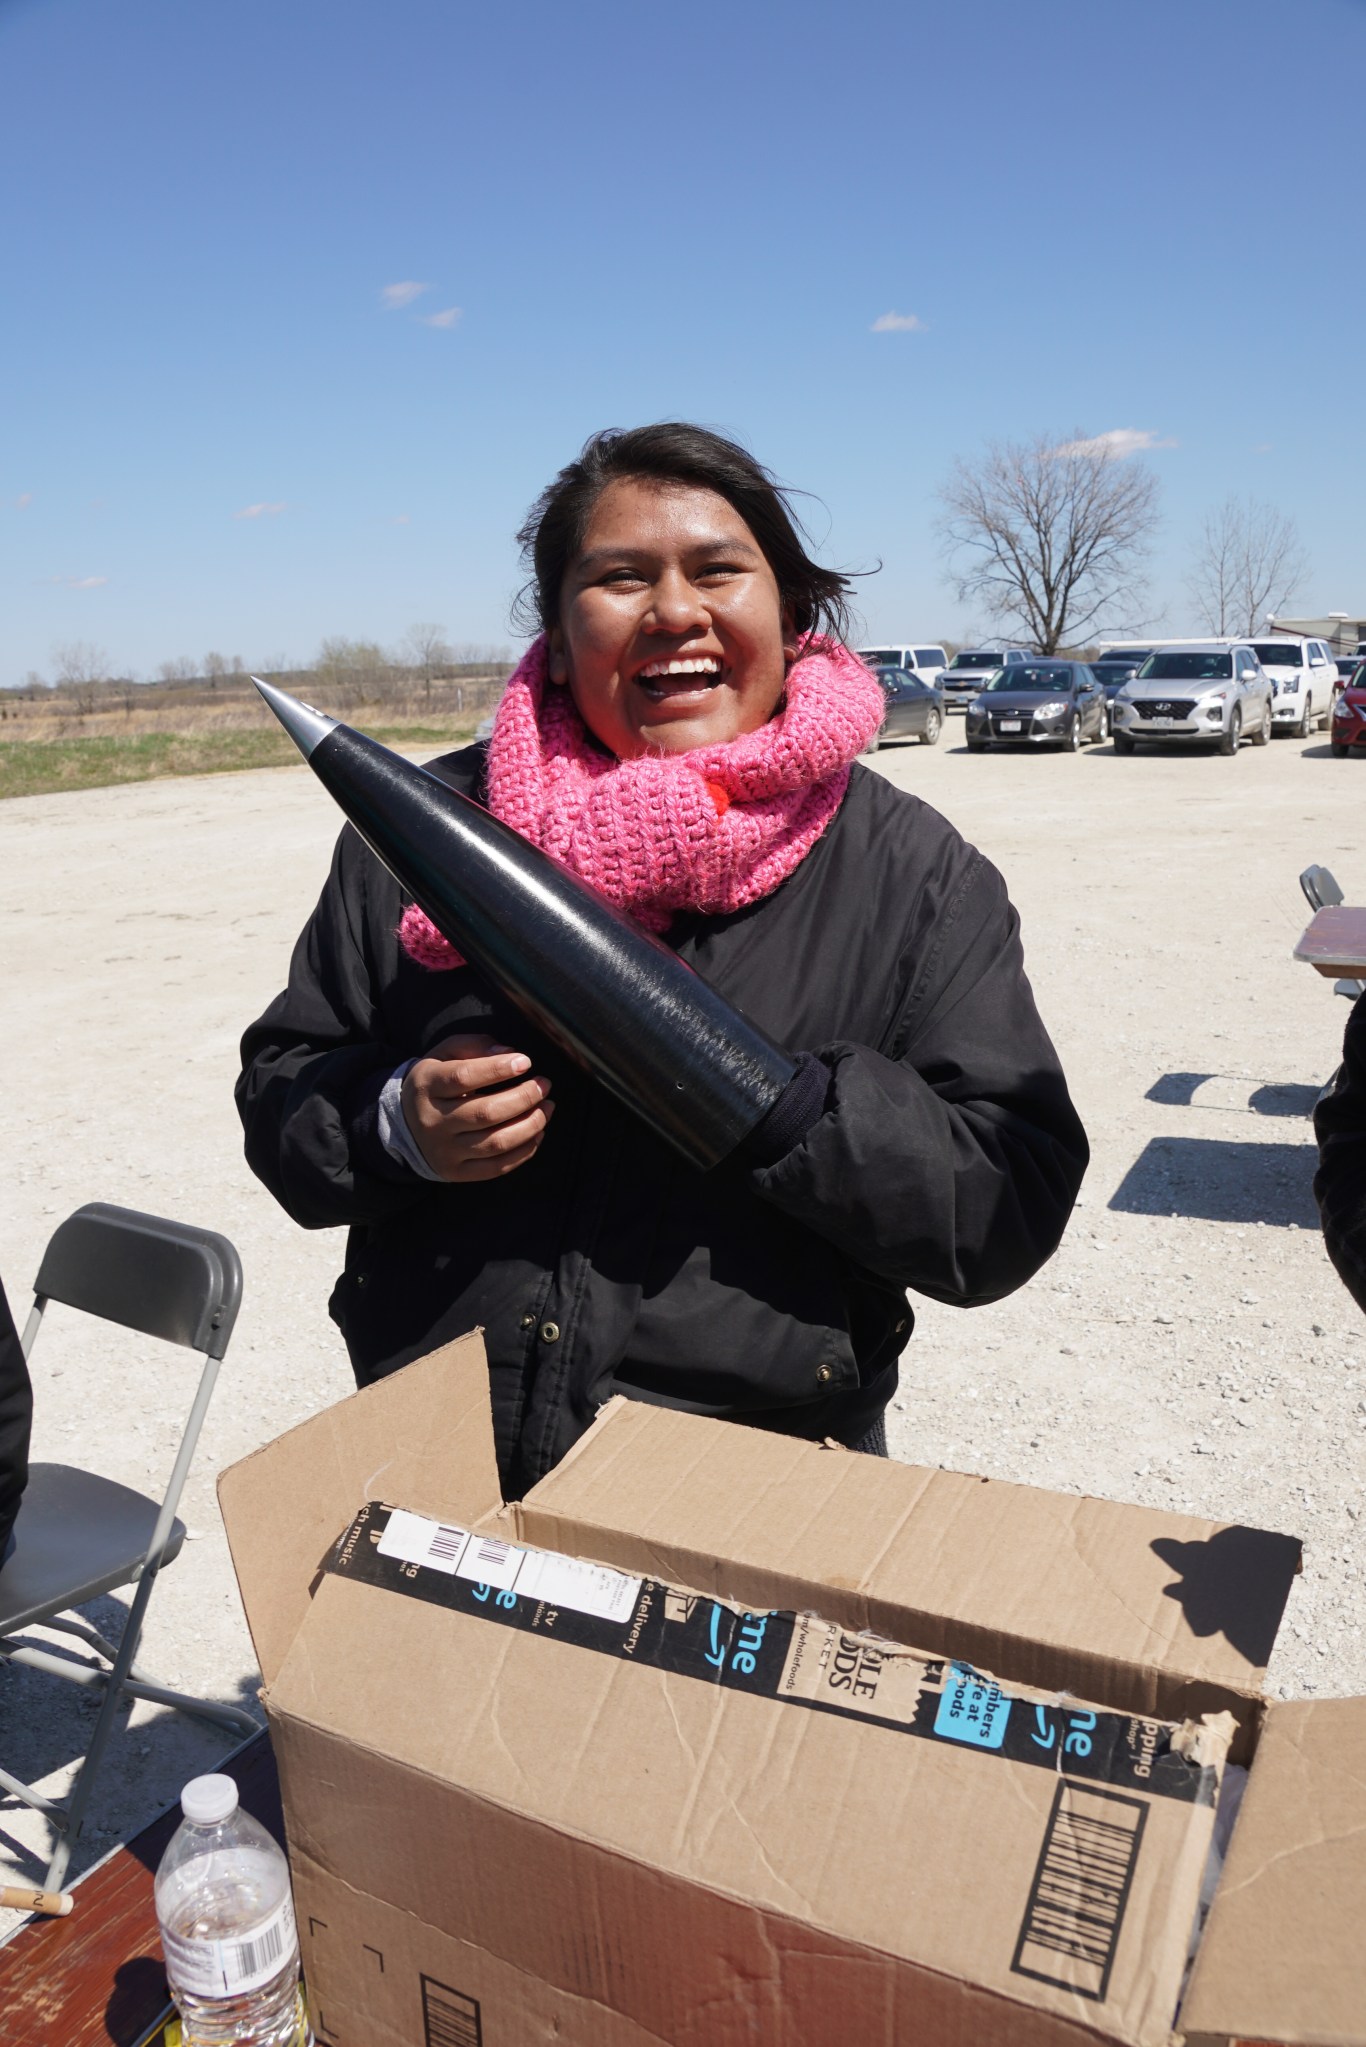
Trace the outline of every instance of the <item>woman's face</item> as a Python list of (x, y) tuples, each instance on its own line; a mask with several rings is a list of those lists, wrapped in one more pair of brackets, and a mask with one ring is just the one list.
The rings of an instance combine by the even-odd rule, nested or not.
[(568, 686), (587, 727), (619, 758), (686, 751), (731, 740), (764, 725), (778, 707), (795, 644), (785, 625), (776, 579), (749, 527), (727, 500), (703, 487), (620, 479), (605, 487), (592, 510), (579, 555), (570, 564), (562, 586), (559, 624), (550, 634), (550, 679)]

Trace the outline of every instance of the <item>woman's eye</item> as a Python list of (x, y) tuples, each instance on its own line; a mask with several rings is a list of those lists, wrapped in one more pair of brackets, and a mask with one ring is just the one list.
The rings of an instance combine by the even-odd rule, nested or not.
[(697, 574), (699, 580), (733, 576), (741, 572), (738, 564), (726, 562), (715, 562), (704, 565)]

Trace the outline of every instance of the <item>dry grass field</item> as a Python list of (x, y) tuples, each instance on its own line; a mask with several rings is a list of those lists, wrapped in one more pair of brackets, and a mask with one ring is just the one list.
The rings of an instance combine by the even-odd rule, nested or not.
[[(176, 776), (213, 774), (284, 765), (297, 758), (293, 747), (244, 676), (229, 676), (216, 683), (103, 684), (80, 691), (5, 692), (0, 697), (0, 799), (83, 789)], [(337, 687), (309, 670), (267, 677), (394, 746), (445, 749), (467, 740), (500, 695), (505, 672), (476, 671), (431, 680), (397, 676), (372, 693), (353, 687)]]

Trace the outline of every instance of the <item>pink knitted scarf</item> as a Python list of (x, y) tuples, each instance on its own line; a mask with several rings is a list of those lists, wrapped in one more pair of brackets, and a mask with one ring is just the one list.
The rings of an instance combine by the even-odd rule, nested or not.
[[(719, 915), (768, 896), (795, 870), (828, 826), (845, 795), (852, 763), (877, 729), (885, 706), (881, 689), (865, 667), (839, 643), (811, 638), (788, 674), (782, 708), (762, 729), (684, 754), (617, 760), (592, 741), (567, 689), (548, 683), (545, 637), (535, 640), (505, 689), (494, 723), (487, 763), (488, 806), (492, 813), (648, 927), (662, 932), (679, 910)], [(405, 910), (398, 933), (409, 956), (433, 970), (458, 966), (463, 958), (415, 904)]]

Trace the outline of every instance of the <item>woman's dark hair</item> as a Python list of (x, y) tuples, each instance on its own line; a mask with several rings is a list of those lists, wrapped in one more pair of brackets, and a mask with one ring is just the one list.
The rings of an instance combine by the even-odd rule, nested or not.
[(513, 612), (518, 623), (545, 630), (558, 623), (562, 580), (580, 549), (595, 502), (609, 482), (628, 479), (703, 487), (724, 498), (748, 525), (774, 574), (784, 608), (798, 633), (821, 632), (842, 641), (850, 636), (847, 575), (819, 566), (808, 556), (786, 492), (746, 449), (713, 431), (688, 423), (665, 422), (628, 430), (608, 429), (591, 436), (577, 460), (567, 465), (537, 499), (517, 535), (530, 576)]

